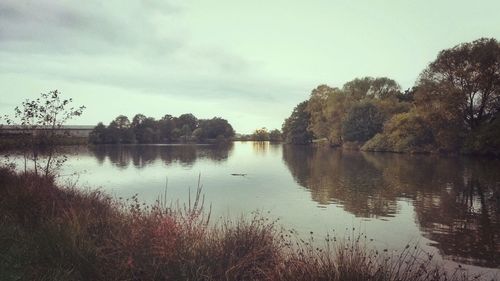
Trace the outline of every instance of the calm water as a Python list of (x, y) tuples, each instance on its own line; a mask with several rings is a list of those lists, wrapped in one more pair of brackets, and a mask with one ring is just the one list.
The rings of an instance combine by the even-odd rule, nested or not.
[[(391, 249), (402, 249), (408, 242), (419, 243), (425, 250), (437, 253), (437, 260), (444, 262), (446, 267), (455, 268), (459, 262), (474, 270), (486, 270), (500, 275), (500, 161), (496, 160), (435, 156), (367, 153), (301, 146), (291, 146), (258, 142), (237, 142), (227, 147), (207, 146), (136, 146), (81, 148), (72, 150), (63, 174), (79, 173), (78, 177), (65, 177), (81, 186), (99, 187), (117, 197), (130, 197), (137, 193), (142, 201), (154, 202), (163, 191), (168, 177), (168, 198), (182, 202), (187, 200), (189, 188), (195, 190), (200, 173), (207, 204), (212, 204), (212, 216), (249, 216), (252, 211), (259, 210), (269, 212), (269, 216), (280, 219), (281, 224), (305, 234), (311, 231), (320, 236), (330, 232), (341, 236), (355, 228), (374, 239), (374, 246)], [(234, 173), (243, 173), (247, 176), (233, 176)]]

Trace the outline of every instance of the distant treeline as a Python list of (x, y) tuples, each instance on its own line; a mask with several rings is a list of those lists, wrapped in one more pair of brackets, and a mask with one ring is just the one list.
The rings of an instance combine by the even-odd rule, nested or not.
[(98, 124), (91, 133), (89, 137), (89, 142), (95, 144), (131, 144), (138, 143), (142, 144), (161, 143), (194, 142), (201, 142), (212, 141), (223, 142), (231, 139), (235, 134), (233, 129), (227, 120), (217, 117), (210, 119), (198, 119), (192, 114), (182, 114), (178, 118), (168, 114), (164, 116), (159, 120), (140, 114), (136, 114), (131, 122), (127, 116), (121, 115), (117, 117), (107, 126), (102, 123)]
[(285, 141), (298, 144), (310, 143), (315, 139), (322, 139), (332, 145), (372, 151), (413, 152), (457, 152), (500, 155), (500, 45), (497, 40), (484, 38), (468, 43), (464, 43), (440, 52), (436, 59), (422, 72), (414, 86), (410, 89), (403, 91), (397, 82), (389, 78), (374, 78), (370, 77), (358, 78), (344, 84), (342, 88), (321, 85), (312, 91), (309, 99), (296, 106), (290, 117), (285, 120), (282, 130)]
[(239, 134), (234, 138), (235, 140), (244, 141), (263, 141), (280, 142), (283, 140), (282, 136), (282, 132), (278, 129), (274, 129), (270, 131), (269, 132), (267, 128), (263, 127), (259, 129), (257, 129), (251, 134)]

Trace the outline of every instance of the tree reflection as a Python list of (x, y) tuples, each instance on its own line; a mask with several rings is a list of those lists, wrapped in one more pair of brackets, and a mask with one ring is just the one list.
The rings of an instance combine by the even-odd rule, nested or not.
[(481, 266), (496, 267), (500, 266), (500, 222), (499, 218), (500, 206), (499, 190), (500, 178), (498, 171), (500, 166), (498, 161), (471, 159), (463, 159), (456, 157), (418, 156), (396, 155), (392, 161), (379, 164), (386, 167), (385, 174), (386, 180), (394, 185), (401, 186), (405, 196), (412, 198), (418, 224), (426, 237), (436, 242), (436, 247), (440, 250), (440, 254), (458, 262), (473, 264)]
[(321, 204), (335, 203), (341, 205), (347, 211), (361, 217), (384, 217), (391, 216), (397, 212), (397, 194), (394, 189), (384, 183), (383, 172), (367, 161), (361, 153), (336, 150), (321, 147), (299, 146), (283, 146), (283, 158), (295, 179), (299, 184), (311, 190), (312, 199)]
[(328, 148), (295, 146), (283, 146), (283, 158), (294, 178), (300, 185), (310, 190), (312, 198), (320, 204), (334, 203), (341, 206), (347, 211), (359, 217), (387, 217), (398, 213), (398, 200), (409, 200), (414, 204), (415, 218), (424, 236), (432, 240), (442, 256), (460, 262), (482, 266), (495, 267), (500, 266), (500, 172), (500, 162), (493, 160), (464, 159), (457, 157), (365, 153), (334, 150)]
[(253, 141), (252, 144), (253, 151), (257, 154), (262, 155), (266, 155), (269, 149), (269, 142), (267, 141)]
[(226, 161), (233, 149), (233, 144), (225, 145), (184, 145), (162, 146), (135, 145), (127, 146), (94, 146), (89, 148), (91, 153), (98, 159), (99, 163), (103, 163), (105, 158), (108, 158), (111, 163), (117, 167), (122, 168), (126, 168), (131, 164), (136, 168), (140, 169), (148, 166), (158, 161), (162, 161), (164, 164), (169, 165), (173, 163), (179, 163), (184, 166), (192, 166), (199, 159), (208, 159), (217, 162)]

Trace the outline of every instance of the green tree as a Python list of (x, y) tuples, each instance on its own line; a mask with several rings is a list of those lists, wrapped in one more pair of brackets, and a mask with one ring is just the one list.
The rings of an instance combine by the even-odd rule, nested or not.
[(308, 101), (303, 101), (296, 106), (293, 111), (290, 117), (285, 120), (282, 127), (282, 135), (284, 139), (287, 143), (298, 144), (306, 144), (311, 142), (313, 138), (313, 134), (308, 129), (309, 125), (310, 115), (308, 111)]
[(365, 77), (361, 78), (357, 78), (344, 84), (342, 89), (351, 99), (359, 101), (367, 97), (379, 99), (386, 99), (396, 97), (401, 93), (401, 89), (399, 85), (395, 80), (385, 77), (380, 77), (376, 78), (370, 77)]
[(154, 118), (150, 117), (141, 117), (140, 121), (134, 129), (135, 137), (137, 140), (137, 142), (146, 144), (151, 143), (155, 143), (159, 142), (160, 137), (159, 128), (159, 123)]
[(138, 113), (140, 114), (137, 114), (133, 117), (131, 125), (134, 128), (136, 128), (142, 125), (142, 124), (147, 117), (145, 115)]
[(198, 120), (193, 114), (189, 113), (185, 114), (183, 114), (178, 117), (176, 121), (176, 127), (184, 131), (182, 132), (185, 132), (186, 131), (182, 128), (186, 126), (189, 128), (190, 133), (195, 129), (198, 127)]
[(199, 131), (195, 130), (198, 138), (205, 140), (206, 139), (216, 139), (223, 140), (228, 139), (233, 137), (235, 133), (232, 127), (227, 120), (219, 117), (215, 117), (210, 119), (199, 120)]
[(120, 130), (116, 121), (114, 120), (110, 122), (110, 123), (107, 127), (105, 137), (105, 143), (110, 144), (117, 144), (121, 143), (121, 141)]
[(309, 125), (307, 129), (313, 133), (318, 138), (326, 138), (333, 142), (333, 140), (331, 139), (340, 137), (340, 123), (337, 122), (340, 114), (342, 116), (342, 108), (341, 106), (345, 100), (344, 92), (337, 88), (332, 88), (326, 85), (320, 85), (312, 91), (308, 102), (306, 110), (310, 117)]
[(376, 106), (370, 102), (364, 102), (355, 105), (351, 108), (342, 124), (342, 128), (345, 141), (357, 141), (364, 142), (368, 140), (378, 133), (382, 131), (384, 119), (383, 115), (381, 114)]
[(170, 142), (174, 139), (173, 132), (174, 128), (175, 130), (175, 121), (173, 116), (168, 114), (167, 114), (161, 118), (158, 123), (159, 131), (159, 138), (161, 142)]
[(415, 111), (409, 111), (411, 112), (398, 114), (394, 116), (385, 124), (383, 132), (375, 136), (363, 145), (362, 150), (373, 151), (411, 152), (428, 152), (436, 149), (433, 133), (431, 128), (425, 119)]
[(282, 134), (280, 130), (278, 129), (274, 129), (269, 132), (269, 140), (273, 142), (278, 142), (282, 141)]
[(476, 130), (476, 134), (470, 137), (465, 141), (464, 152), (478, 154), (487, 155), (491, 155), (500, 156), (500, 112), (493, 121), (484, 124)]
[(120, 115), (116, 117), (114, 121), (115, 121), (116, 125), (119, 129), (125, 129), (130, 128), (131, 124), (131, 123), (128, 117), (123, 115)]
[(379, 110), (385, 119), (389, 119), (392, 115), (407, 111), (409, 107), (409, 103), (401, 101), (403, 97), (400, 87), (396, 81), (386, 77), (375, 78), (369, 77), (357, 78), (344, 84), (342, 89), (330, 87), (326, 85), (321, 85), (312, 91), (308, 105), (307, 110), (310, 115), (310, 121), (308, 129), (318, 138), (326, 138), (331, 145), (342, 145), (344, 138), (343, 125), (346, 118), (352, 107), (364, 101), (371, 101)]
[(89, 135), (89, 142), (93, 144), (101, 144), (105, 143), (106, 132), (107, 130), (105, 125), (101, 122), (99, 122)]

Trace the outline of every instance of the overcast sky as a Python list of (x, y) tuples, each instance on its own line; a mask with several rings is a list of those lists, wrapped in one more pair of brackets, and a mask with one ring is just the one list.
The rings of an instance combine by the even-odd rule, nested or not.
[(87, 107), (84, 115), (71, 123), (84, 124), (108, 123), (119, 114), (132, 116), (139, 113), (158, 118), (167, 113), (174, 115), (190, 112), (201, 118), (218, 116), (229, 120), (237, 132), (248, 133), (259, 127), (278, 128), (297, 103), (308, 98), (311, 90), (319, 84), (338, 86), (356, 77), (369, 76), (387, 76), (399, 82), (403, 88), (411, 87), (419, 74), (440, 50), (482, 37), (500, 38), (500, 0), (469, 1), (359, 0), (303, 0), (285, 1), (191, 0), (173, 1), (151, 0), (62, 1), (38, 0), (0, 0), (0, 114), (9, 114), (24, 98), (34, 98), (41, 92), (58, 89), (66, 96)]

